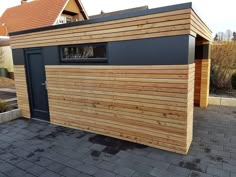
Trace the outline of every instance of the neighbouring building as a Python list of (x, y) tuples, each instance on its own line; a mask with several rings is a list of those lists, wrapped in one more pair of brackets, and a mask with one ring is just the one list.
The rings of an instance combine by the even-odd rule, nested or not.
[[(20, 5), (13, 7), (7, 9), (0, 18), (0, 39), (8, 37), (8, 34), (12, 32), (28, 30), (29, 29), (39, 28), (49, 26), (72, 22), (85, 20), (89, 18), (80, 0), (36, 0), (27, 2), (27, 0), (22, 0)], [(0, 62), (0, 68), (4, 68), (8, 69), (8, 72), (13, 73), (13, 66), (11, 50), (10, 45), (6, 46), (6, 41), (3, 48), (0, 44), (0, 50), (3, 51), (4, 49), (4, 56), (2, 64)]]

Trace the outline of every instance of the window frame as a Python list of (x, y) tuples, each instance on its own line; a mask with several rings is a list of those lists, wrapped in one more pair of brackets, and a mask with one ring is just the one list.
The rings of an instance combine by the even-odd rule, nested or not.
[[(60, 62), (62, 64), (107, 64), (108, 62), (108, 47), (107, 43), (90, 43), (86, 44), (78, 44), (64, 45), (59, 47), (60, 57), (59, 63)], [(74, 60), (68, 61), (63, 60), (64, 50), (64, 48), (69, 47), (67, 48), (72, 47), (84, 47), (86, 46), (104, 46), (104, 47), (106, 51), (106, 57), (104, 58), (79, 58), (79, 60), (77, 61)]]

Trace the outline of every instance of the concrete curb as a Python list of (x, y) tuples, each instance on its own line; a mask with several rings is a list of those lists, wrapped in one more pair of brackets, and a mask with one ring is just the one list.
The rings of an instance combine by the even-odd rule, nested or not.
[(16, 89), (6, 88), (0, 88), (0, 91), (14, 93), (16, 93)]
[(212, 105), (228, 106), (236, 106), (236, 98), (232, 98), (220, 97), (209, 96), (209, 104)]
[(2, 123), (10, 121), (18, 118), (21, 117), (21, 113), (20, 109), (14, 109), (16, 110), (7, 111), (9, 112), (0, 113), (0, 123)]

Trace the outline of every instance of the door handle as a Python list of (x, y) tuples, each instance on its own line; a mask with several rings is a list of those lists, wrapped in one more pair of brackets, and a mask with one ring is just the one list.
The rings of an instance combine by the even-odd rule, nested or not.
[(41, 83), (42, 86), (45, 86), (46, 91), (47, 89), (47, 81), (44, 82), (46, 83)]

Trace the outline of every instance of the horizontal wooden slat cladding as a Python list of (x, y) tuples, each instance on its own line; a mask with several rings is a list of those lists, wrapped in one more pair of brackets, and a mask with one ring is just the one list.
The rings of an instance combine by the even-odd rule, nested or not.
[(191, 12), (190, 8), (184, 10), (180, 10), (162, 13), (130, 18), (111, 21), (92, 24), (78, 26), (76, 27), (67, 27), (69, 28), (51, 30), (29, 34), (20, 35), (11, 37), (12, 48), (24, 48), (45, 46), (60, 45), (72, 44), (91, 43), (104, 42), (117, 41), (139, 39), (158, 37), (179, 35), (190, 34)]
[(212, 33), (209, 29), (196, 14), (192, 9), (191, 14), (191, 31), (199, 35), (204, 38), (204, 39), (208, 41), (212, 41)]
[(198, 106), (200, 105), (200, 98), (201, 82), (201, 66), (202, 60), (195, 60), (195, 68), (196, 66), (195, 73), (195, 84), (194, 88), (195, 86), (194, 93), (194, 104)]
[(46, 75), (48, 83), (48, 89), (49, 103), (51, 122), (55, 124), (71, 127), (119, 138), (144, 144), (185, 154), (188, 150), (188, 146), (191, 139), (188, 134), (191, 125), (191, 116), (188, 111), (193, 112), (193, 99), (194, 69), (194, 64), (189, 65), (167, 66), (60, 66), (46, 66)]
[(25, 72), (25, 67), (22, 65), (15, 65), (14, 68), (15, 83), (17, 96), (18, 102), (18, 106), (20, 109), (23, 117), (30, 118), (30, 114), (29, 103), (27, 87)]
[(189, 72), (190, 77), (191, 75), (191, 80), (188, 84), (188, 92), (187, 96), (188, 94), (187, 101), (188, 99), (187, 112), (187, 123), (186, 121), (187, 127), (187, 149), (189, 149), (192, 141), (193, 135), (193, 119), (194, 103), (194, 98), (195, 90), (194, 92), (195, 78), (195, 64), (194, 66), (193, 64), (194, 68), (190, 69)]
[(195, 105), (197, 105), (204, 108), (208, 106), (209, 89), (210, 81), (210, 59), (198, 59), (196, 60), (195, 61), (196, 69), (195, 86), (195, 90), (194, 101)]
[(200, 103), (200, 107), (202, 107), (206, 108), (208, 105), (208, 101), (210, 86), (210, 70), (211, 60), (209, 59), (203, 59), (202, 62), (201, 79), (201, 90), (200, 101), (201, 99)]

